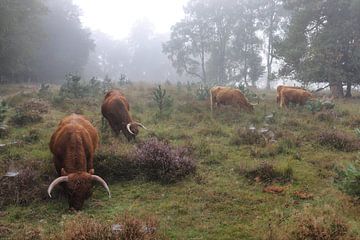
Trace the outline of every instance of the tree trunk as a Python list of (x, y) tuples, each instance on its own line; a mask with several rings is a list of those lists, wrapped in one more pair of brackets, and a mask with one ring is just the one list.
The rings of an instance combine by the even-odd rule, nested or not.
[(334, 98), (343, 98), (344, 96), (343, 88), (341, 83), (333, 83), (331, 84), (330, 85), (330, 89), (331, 93)]
[(266, 85), (266, 89), (269, 90), (270, 88), (270, 83), (272, 72), (272, 53), (273, 35), (273, 14), (275, 13), (273, 13), (270, 18), (270, 23), (268, 36), (268, 40), (267, 57), (267, 74)]
[(352, 96), (351, 89), (352, 85), (350, 81), (348, 81), (347, 84), (346, 93), (345, 97), (347, 98), (351, 98)]

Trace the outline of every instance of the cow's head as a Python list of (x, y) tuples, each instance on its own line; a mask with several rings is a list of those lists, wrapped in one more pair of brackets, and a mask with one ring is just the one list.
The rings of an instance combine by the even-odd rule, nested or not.
[(66, 187), (68, 196), (69, 207), (70, 209), (81, 210), (83, 206), (85, 200), (91, 196), (92, 191), (92, 186), (94, 181), (99, 182), (107, 191), (110, 198), (111, 196), (110, 191), (108, 186), (104, 180), (100, 177), (94, 174), (94, 170), (92, 169), (88, 172), (80, 171), (82, 172), (70, 173), (68, 175), (62, 167), (61, 172), (61, 176), (56, 179), (49, 185), (48, 189), (48, 193), (51, 198), (51, 192), (54, 187), (60, 183), (64, 183)]
[(136, 136), (139, 132), (139, 127), (141, 127), (147, 130), (147, 128), (143, 125), (141, 123), (135, 122), (131, 122), (126, 125), (127, 132), (125, 134), (126, 138), (127, 136), (128, 141), (133, 140), (131, 139), (135, 139)]

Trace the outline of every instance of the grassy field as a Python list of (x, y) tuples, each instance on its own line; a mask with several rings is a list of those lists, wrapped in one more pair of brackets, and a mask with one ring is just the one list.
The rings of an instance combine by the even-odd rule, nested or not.
[[(9, 169), (23, 169), (30, 165), (39, 174), (40, 193), (28, 200), (21, 196), (15, 196), (19, 191), (2, 191), (0, 211), (0, 239), (24, 239), (25, 234), (36, 239), (56, 239), (66, 228), (68, 222), (79, 219), (88, 218), (110, 225), (116, 217), (126, 214), (142, 219), (149, 217), (157, 219), (160, 232), (169, 239), (358, 239), (360, 235), (360, 207), (357, 200), (340, 190), (338, 182), (340, 172), (360, 160), (358, 149), (359, 140), (353, 130), (360, 125), (360, 99), (337, 100), (334, 109), (313, 113), (304, 108), (295, 108), (288, 110), (277, 109), (274, 92), (259, 92), (260, 102), (252, 115), (229, 107), (217, 108), (212, 117), (208, 100), (197, 100), (194, 89), (169, 85), (165, 86), (174, 103), (171, 114), (159, 119), (156, 105), (152, 99), (152, 92), (155, 86), (137, 85), (121, 87), (128, 100), (133, 118), (143, 123), (149, 130), (141, 130), (135, 142), (128, 143), (124, 137), (115, 138), (109, 130), (102, 131), (100, 108), (103, 96), (64, 101), (60, 103), (54, 102), (53, 97), (57, 95), (58, 87), (52, 87), (52, 94), (40, 100), (48, 110), (41, 113), (42, 121), (20, 126), (14, 125), (10, 118), (16, 114), (16, 108), (38, 96), (34, 87), (18, 86), (0, 86), (2, 96), (9, 104), (5, 121), (9, 127), (9, 133), (0, 139), (0, 143), (7, 144), (17, 140), (17, 143), (0, 148), (0, 174), (4, 175)], [(69, 212), (66, 199), (58, 195), (53, 200), (46, 197), (46, 187), (56, 175), (48, 145), (52, 133), (61, 119), (73, 111), (86, 115), (99, 130), (101, 137), (100, 152), (115, 152), (123, 154), (133, 151), (137, 143), (152, 137), (168, 140), (173, 146), (182, 146), (192, 149), (192, 156), (196, 161), (197, 169), (195, 174), (173, 184), (164, 184), (139, 178), (120, 180), (108, 179), (104, 172), (101, 177), (110, 182), (112, 198), (108, 199), (105, 191), (97, 185), (92, 196), (86, 203), (82, 212), (77, 213)], [(252, 126), (258, 129), (265, 128), (272, 132), (271, 140), (261, 135), (252, 136), (248, 129)], [(340, 136), (334, 135), (335, 140), (322, 140), (322, 136), (332, 132), (343, 134), (340, 146), (332, 144)], [(280, 176), (269, 180), (266, 172), (256, 171), (265, 166)], [(266, 192), (269, 186), (279, 187), (279, 193)], [(2, 177), (1, 181), (10, 184), (16, 178)], [(29, 186), (29, 198), (34, 190)]]

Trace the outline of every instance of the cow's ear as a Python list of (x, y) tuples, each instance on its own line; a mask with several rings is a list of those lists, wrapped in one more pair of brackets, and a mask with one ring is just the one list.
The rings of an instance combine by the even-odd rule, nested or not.
[(95, 171), (94, 173), (94, 169), (89, 169), (88, 173), (92, 175), (94, 175)]
[(61, 175), (63, 176), (67, 176), (68, 175), (64, 168), (62, 168), (61, 171)]

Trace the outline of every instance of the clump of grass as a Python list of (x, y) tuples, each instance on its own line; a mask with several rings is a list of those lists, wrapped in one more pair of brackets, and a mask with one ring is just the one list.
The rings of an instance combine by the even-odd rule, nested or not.
[(108, 181), (125, 180), (129, 180), (133, 179), (138, 175), (138, 171), (136, 163), (131, 153), (123, 150), (121, 148), (111, 145), (110, 146), (101, 148), (95, 155), (94, 160), (94, 167), (96, 174), (104, 177)]
[(233, 137), (232, 136), (231, 142), (232, 144), (237, 145), (252, 145), (256, 144), (257, 145), (265, 145), (265, 140), (261, 133), (255, 130), (245, 128), (241, 128), (239, 129), (238, 129)]
[(279, 216), (279, 219), (271, 219), (269, 226), (269, 230), (266, 234), (264, 239), (271, 240), (343, 240), (353, 240), (357, 238), (351, 234), (349, 226), (345, 220), (340, 215), (336, 213), (334, 209), (328, 206), (323, 206), (321, 209), (307, 206), (302, 210), (296, 211), (287, 221), (283, 221), (283, 217)]
[(316, 120), (320, 121), (321, 122), (332, 122), (336, 119), (336, 115), (335, 113), (331, 111), (332, 112), (327, 111), (323, 111), (318, 113), (315, 115)]
[(158, 230), (159, 226), (158, 222), (155, 218), (151, 217), (144, 219), (139, 219), (126, 213), (125, 215), (116, 217), (113, 222), (107, 221), (107, 222), (92, 218), (82, 215), (78, 215), (72, 219), (65, 222), (63, 231), (57, 234), (52, 238), (56, 239), (60, 238), (64, 240), (86, 239), (97, 240), (154, 240), (167, 239)]
[(294, 221), (297, 223), (295, 229), (292, 230), (288, 239), (301, 240), (341, 240), (350, 239), (350, 236), (348, 235), (349, 227), (341, 217), (334, 213), (330, 213), (323, 211), (319, 213), (318, 211), (313, 212), (313, 209), (305, 209), (305, 211), (297, 213), (294, 218)]
[(251, 148), (250, 153), (251, 156), (257, 158), (265, 158), (274, 157), (279, 154), (279, 149), (277, 144), (267, 144), (264, 148), (254, 147)]
[(316, 138), (320, 145), (321, 145), (336, 149), (336, 150), (348, 152), (358, 150), (360, 146), (359, 142), (356, 138), (351, 135), (339, 131), (329, 130), (324, 130), (326, 131), (321, 131), (317, 136)]
[(347, 126), (351, 126), (352, 128), (356, 128), (360, 127), (360, 116), (356, 115), (352, 115), (349, 119), (349, 120), (345, 122)]
[(28, 135), (23, 136), (23, 140), (27, 143), (35, 143), (39, 141), (40, 140), (40, 136), (39, 131), (35, 129), (31, 129), (28, 134)]
[(243, 170), (243, 171), (248, 179), (253, 180), (267, 184), (270, 184), (275, 182), (280, 183), (284, 183), (291, 182), (293, 179), (293, 169), (289, 166), (283, 169), (275, 169), (273, 165), (267, 162), (261, 162), (259, 165), (252, 169), (247, 170), (247, 169)]
[(150, 180), (159, 181), (163, 183), (172, 183), (181, 180), (188, 175), (195, 173), (196, 169), (196, 165), (194, 160), (189, 156), (186, 148), (173, 148), (168, 142), (164, 141), (160, 141), (155, 138), (151, 138), (138, 145), (135, 150), (135, 158), (138, 166), (140, 170), (146, 178)]

